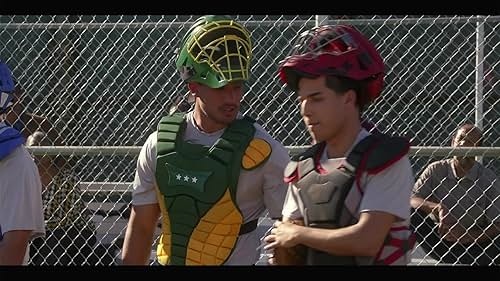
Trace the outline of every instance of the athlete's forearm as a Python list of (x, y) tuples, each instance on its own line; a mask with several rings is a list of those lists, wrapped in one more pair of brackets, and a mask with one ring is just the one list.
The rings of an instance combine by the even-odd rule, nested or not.
[(157, 206), (148, 205), (144, 206), (133, 206), (126, 232), (122, 252), (123, 265), (145, 265), (148, 263), (151, 251), (157, 219), (160, 211), (156, 211)]
[(426, 200), (418, 196), (413, 196), (410, 200), (411, 207), (415, 209), (421, 210), (427, 214), (433, 213), (436, 217), (439, 217), (438, 213), (439, 211), (439, 203), (433, 202), (429, 200)]
[(0, 241), (0, 265), (22, 265), (28, 244), (29, 238), (32, 232), (28, 230), (20, 230), (18, 231), (11, 231), (4, 233), (3, 241)]
[(359, 222), (351, 226), (335, 229), (327, 229), (297, 226), (297, 233), (295, 242), (299, 244), (335, 255), (344, 256), (375, 256), (381, 248), (386, 237), (395, 218), (394, 216), (388, 213), (375, 211), (361, 214)]
[(469, 235), (473, 237), (476, 241), (477, 242), (483, 242), (490, 241), (497, 237), (500, 233), (500, 222), (490, 224), (485, 230), (474, 228), (469, 231)]

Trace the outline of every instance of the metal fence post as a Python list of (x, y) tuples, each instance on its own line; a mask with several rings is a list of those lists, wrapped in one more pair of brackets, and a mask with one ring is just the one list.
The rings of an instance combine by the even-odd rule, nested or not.
[[(483, 95), (484, 63), (484, 16), (479, 16), (478, 14), (476, 25), (476, 56), (475, 79), (475, 125), (483, 131)], [(482, 156), (476, 156), (476, 160), (482, 164)]]
[(316, 27), (321, 25), (328, 24), (328, 16), (326, 15), (316, 15), (315, 18), (315, 23)]

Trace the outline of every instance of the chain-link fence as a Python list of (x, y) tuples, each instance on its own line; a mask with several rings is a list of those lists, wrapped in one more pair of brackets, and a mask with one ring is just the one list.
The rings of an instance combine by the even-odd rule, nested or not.
[[(73, 155), (62, 162), (71, 165), (77, 179), (81, 181), (82, 197), (98, 233), (94, 249), (98, 261), (106, 264), (116, 262), (117, 249), (124, 232), (136, 159), (139, 147), (155, 128), (158, 121), (187, 90), (175, 70), (175, 50), (194, 19), (199, 16), (179, 15), (156, 16), (106, 15), (9, 16), (1, 15), (0, 20), (0, 58), (10, 66), (16, 79), (18, 103), (8, 120), (27, 134), (40, 127), (47, 133), (52, 145), (72, 146), (74, 148), (35, 150), (37, 154)], [(279, 62), (286, 56), (296, 35), (320, 22), (351, 24), (369, 37), (381, 52), (386, 64), (386, 87), (380, 99), (366, 111), (365, 116), (383, 132), (407, 136), (414, 147), (411, 159), (416, 176), (430, 163), (460, 153), (438, 148), (450, 146), (452, 133), (459, 125), (468, 122), (476, 123), (484, 132), (484, 146), (497, 149), (476, 150), (483, 164), (498, 175), (500, 168), (498, 161), (500, 142), (499, 60), (500, 16), (388, 16), (240, 15), (234, 17), (245, 24), (251, 32), (254, 56), (250, 80), (242, 105), (242, 111), (256, 119), (271, 135), (290, 147), (309, 145), (311, 140), (302, 123), (295, 96), (286, 92), (276, 75)], [(425, 255), (420, 262), (425, 262), (430, 256)], [(88, 222), (82, 226), (92, 228)]]

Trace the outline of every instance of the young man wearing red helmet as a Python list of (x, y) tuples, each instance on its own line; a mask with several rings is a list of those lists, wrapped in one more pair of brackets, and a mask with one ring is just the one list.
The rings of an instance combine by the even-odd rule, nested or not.
[(371, 134), (361, 126), (361, 115), (364, 108), (379, 96), (383, 86), (384, 64), (376, 48), (359, 32), (351, 26), (338, 25), (316, 27), (301, 35), (290, 56), (285, 59), (279, 70), (280, 79), (297, 94), (303, 120), (316, 144), (304, 153), (293, 158), (285, 170), (285, 181), (289, 183), (289, 189), (282, 213), (283, 221), (275, 223), (270, 235), (265, 238), (267, 244), (265, 248), (275, 250), (268, 261), (272, 264), (291, 264), (299, 262), (311, 265), (335, 265), (408, 264), (415, 237), (409, 229), (410, 206), (409, 202), (414, 181), (413, 174), (408, 156), (409, 144), (406, 139), (382, 134)]

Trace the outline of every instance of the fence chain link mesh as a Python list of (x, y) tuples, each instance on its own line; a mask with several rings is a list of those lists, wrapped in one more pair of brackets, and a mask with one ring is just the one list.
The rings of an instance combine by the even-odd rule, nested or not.
[[(0, 58), (10, 66), (16, 79), (18, 102), (8, 119), (27, 134), (38, 129), (46, 131), (53, 146), (90, 147), (86, 153), (75, 153), (63, 148), (49, 152), (34, 152), (38, 155), (66, 155), (79, 182), (81, 197), (97, 230), (97, 240), (87, 261), (92, 264), (120, 264), (119, 253), (130, 209), (131, 189), (139, 147), (154, 130), (159, 119), (186, 96), (187, 90), (175, 69), (175, 50), (196, 16), (184, 15), (147, 16), (119, 15), (39, 15), (1, 15), (0, 20)], [(368, 108), (364, 115), (382, 132), (406, 136), (411, 140), (412, 152), (411, 160), (416, 177), (431, 162), (454, 156), (454, 151), (444, 153), (439, 148), (450, 147), (453, 130), (465, 122), (476, 123), (484, 131), (484, 146), (493, 148), (489, 154), (474, 152), (486, 167), (499, 175), (500, 120), (500, 48), (500, 16), (389, 16), (239, 15), (234, 17), (248, 27), (252, 35), (254, 58), (248, 87), (242, 103), (242, 112), (251, 115), (273, 136), (290, 148), (309, 145), (311, 140), (301, 120), (296, 96), (288, 91), (277, 79), (278, 63), (285, 58), (297, 34), (316, 25), (318, 19), (329, 24), (352, 24), (375, 43), (386, 63), (385, 90), (377, 102)], [(427, 264), (437, 262), (417, 248), (413, 264)], [(263, 234), (270, 226), (269, 219), (263, 218), (260, 225)], [(121, 150), (116, 147), (135, 147), (130, 150)]]

